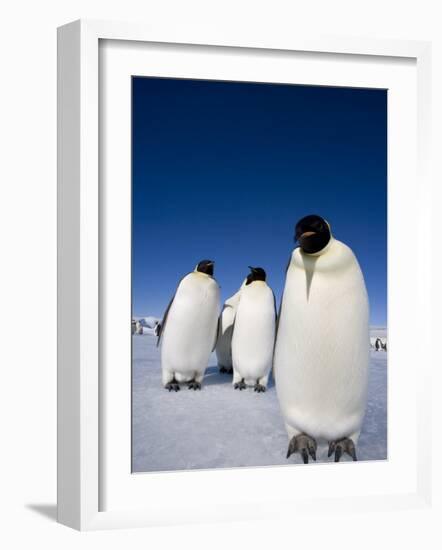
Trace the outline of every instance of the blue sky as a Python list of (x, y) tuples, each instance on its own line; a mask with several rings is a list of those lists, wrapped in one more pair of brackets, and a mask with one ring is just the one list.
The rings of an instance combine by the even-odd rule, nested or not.
[(372, 325), (386, 325), (387, 225), (387, 91), (379, 90), (133, 77), (133, 259), (133, 315), (162, 315), (180, 279), (202, 259), (215, 259), (215, 277), (220, 285), (223, 300), (235, 292), (248, 272), (248, 265), (263, 266), (279, 303), (284, 283), (286, 265), (293, 247), (294, 225), (299, 218), (312, 213), (322, 215), (330, 222), (334, 236), (349, 245), (356, 254), (364, 274), (370, 299)]

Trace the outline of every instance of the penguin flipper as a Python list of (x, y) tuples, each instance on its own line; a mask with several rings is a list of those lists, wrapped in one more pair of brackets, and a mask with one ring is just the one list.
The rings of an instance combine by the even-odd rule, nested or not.
[[(275, 332), (275, 341), (277, 336), (279, 327), (279, 323), (281, 312), (283, 300), (284, 293), (282, 293), (279, 306), (279, 310), (277, 309), (276, 304), (276, 298), (274, 294), (275, 308), (276, 323)], [(291, 263), (292, 258), (292, 254), (291, 254), (287, 264), (285, 272), (286, 276)]]
[(283, 299), (283, 293), (280, 300), (280, 303), (279, 308), (277, 311), (276, 306), (276, 297), (275, 300), (275, 313), (276, 317), (275, 334), (275, 343), (278, 333), (279, 327), (279, 323), (281, 314)]
[(165, 328), (168, 315), (169, 312), (175, 297), (175, 294), (170, 301), (163, 316), (163, 318), (161, 322), (157, 331), (157, 337), (158, 335), (157, 342), (157, 347), (159, 346), (161, 337), (163, 333)]
[(215, 334), (214, 341), (212, 348), (212, 352), (214, 352), (215, 351), (218, 339), (219, 331), (220, 330), (221, 314), (218, 318), (216, 330)]

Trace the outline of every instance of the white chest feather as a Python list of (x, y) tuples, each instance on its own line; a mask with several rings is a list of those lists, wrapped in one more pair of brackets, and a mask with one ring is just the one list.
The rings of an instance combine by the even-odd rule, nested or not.
[(244, 378), (256, 379), (268, 374), (272, 366), (275, 332), (275, 312), (273, 292), (265, 282), (256, 281), (242, 289), (240, 302), (237, 309), (232, 341), (232, 353), (234, 369)]
[(280, 315), (274, 362), (276, 386), (282, 410), (286, 423), (315, 437), (330, 438), (349, 435), (360, 428), (365, 410), (369, 353), (368, 314), (368, 299), (361, 270), (351, 250), (341, 242), (332, 240), (323, 254), (316, 256), (303, 255), (299, 249), (294, 250), (287, 275)]
[(163, 336), (161, 354), (163, 368), (176, 372), (184, 372), (204, 371), (207, 366), (208, 360), (215, 341), (219, 309), (219, 287), (214, 279), (204, 274), (194, 272), (183, 278), (177, 290), (172, 304), (169, 311)]

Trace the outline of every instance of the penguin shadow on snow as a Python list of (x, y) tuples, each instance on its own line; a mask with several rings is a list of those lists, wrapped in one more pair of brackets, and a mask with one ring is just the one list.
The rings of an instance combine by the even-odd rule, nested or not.
[(214, 366), (210, 366), (206, 369), (205, 374), (203, 381), (203, 389), (205, 385), (206, 386), (217, 385), (221, 385), (231, 383), (232, 375), (228, 375), (219, 372), (218, 365)]
[[(226, 385), (232, 386), (232, 392), (233, 390), (232, 382), (233, 378), (233, 374), (219, 373), (219, 368), (216, 364), (216, 366), (210, 366), (206, 369), (202, 387), (207, 386)], [(267, 387), (267, 392), (274, 387), (273, 372), (269, 376)], [(251, 386), (245, 389), (253, 391), (254, 388)]]

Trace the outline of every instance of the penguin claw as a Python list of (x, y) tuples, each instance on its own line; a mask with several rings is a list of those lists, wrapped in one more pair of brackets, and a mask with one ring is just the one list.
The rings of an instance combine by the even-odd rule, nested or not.
[(334, 452), (334, 461), (339, 462), (343, 454), (343, 453), (347, 453), (353, 460), (353, 461), (357, 461), (356, 451), (356, 447), (352, 439), (348, 438), (342, 438), (342, 439), (330, 442), (329, 444), (328, 457), (331, 457)]
[(234, 384), (234, 389), (239, 389), (241, 392), (244, 389), (246, 389), (246, 385), (243, 380)]
[(221, 366), (219, 370), (220, 373), (227, 374), (233, 374), (233, 367), (227, 367)]
[(174, 381), (170, 382), (165, 385), (165, 390), (166, 388), (169, 392), (174, 391), (176, 392), (180, 390), (180, 387), (178, 383)]
[(299, 434), (293, 437), (290, 442), (289, 445), (286, 458), (288, 459), (292, 454), (298, 452), (301, 456), (305, 465), (309, 462), (309, 455), (316, 462), (316, 454), (317, 444), (315, 439), (311, 437), (306, 434)]
[(254, 391), (259, 393), (267, 391), (265, 386), (258, 383), (256, 383), (256, 385), (254, 387)]
[(201, 383), (194, 381), (190, 381), (188, 385), (188, 389), (199, 390), (201, 390)]

